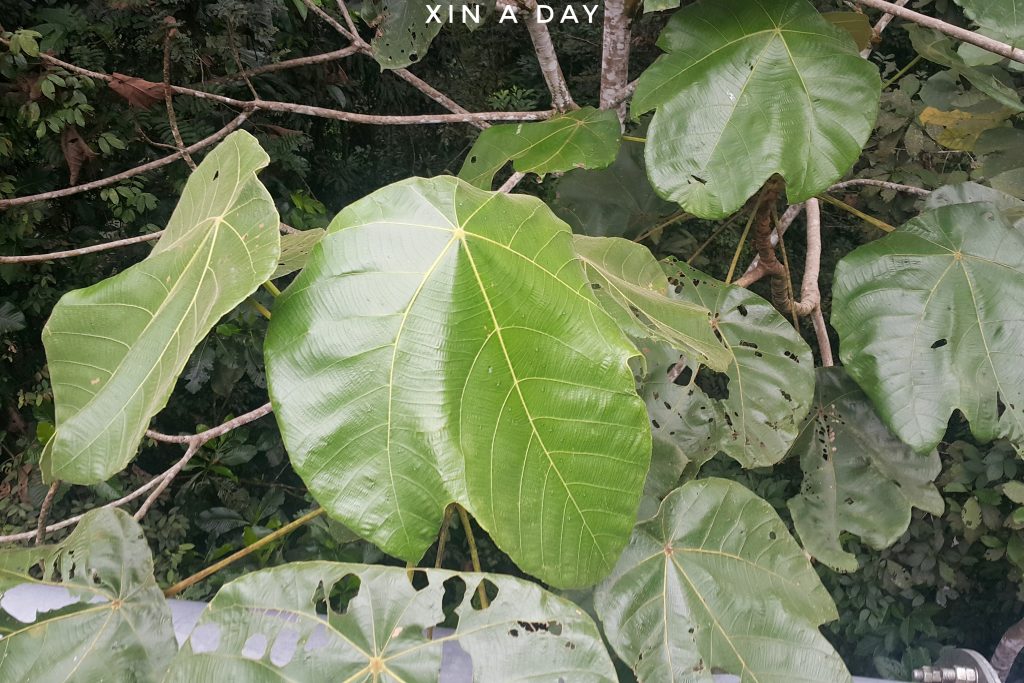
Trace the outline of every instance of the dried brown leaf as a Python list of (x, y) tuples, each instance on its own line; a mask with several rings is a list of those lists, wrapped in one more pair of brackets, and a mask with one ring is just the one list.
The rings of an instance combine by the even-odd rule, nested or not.
[(69, 126), (63, 130), (61, 137), (61, 146), (69, 171), (69, 185), (73, 186), (77, 184), (83, 165), (95, 158), (96, 154), (88, 145), (74, 126)]
[(164, 100), (164, 84), (151, 82), (140, 78), (129, 76), (115, 72), (108, 84), (113, 91), (128, 101), (130, 106), (141, 109), (148, 109), (155, 104)]

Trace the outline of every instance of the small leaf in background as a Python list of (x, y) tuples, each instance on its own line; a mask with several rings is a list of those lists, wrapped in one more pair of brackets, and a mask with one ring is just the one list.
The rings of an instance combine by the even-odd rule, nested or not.
[(943, 498), (932, 482), (942, 468), (937, 451), (921, 456), (897, 439), (875, 413), (868, 399), (842, 368), (818, 368), (816, 375), (815, 403), (791, 452), (799, 455), (804, 478), (800, 494), (788, 501), (795, 528), (804, 546), (813, 557), (839, 571), (853, 572), (858, 566), (856, 557), (842, 548), (841, 537), (844, 532), (855, 534), (871, 547), (881, 550), (895, 543), (910, 525), (912, 506), (940, 516), (944, 508)]
[[(140, 526), (126, 513), (118, 509), (100, 509), (88, 512), (69, 537), (58, 545), (5, 550), (0, 556), (0, 681), (135, 681), (142, 683), (161, 681), (176, 648), (170, 610), (154, 578), (152, 557)], [(26, 611), (11, 611), (16, 603), (24, 607), (26, 600), (15, 595), (31, 586), (66, 590), (68, 604), (57, 608), (42, 606)], [(43, 579), (31, 578), (28, 568), (43, 563)]]
[[(237, 130), (217, 146), (190, 177), (163, 236), (145, 260), (88, 288), (68, 292), (58, 301), (42, 334), (53, 385), (57, 430), (40, 460), (47, 478), (82, 484), (98, 483), (118, 472), (132, 459), (152, 417), (163, 408), (193, 350), (218, 321), (270, 277), (279, 260), (278, 216), (271, 196), (255, 176), (270, 160), (252, 135)], [(112, 201), (119, 195), (111, 190), (107, 195)]]
[(862, 12), (845, 11), (822, 12), (822, 17), (834, 25), (848, 32), (854, 40), (858, 49), (863, 50), (871, 46), (874, 35), (874, 30), (868, 15)]
[[(322, 562), (301, 562), (251, 573), (223, 586), (201, 616), (194, 633), (205, 635), (188, 640), (172, 663), (165, 683), (231, 680), (259, 683), (324, 680), (327, 671), (331, 680), (371, 680), (425, 683), (439, 680), (443, 648), (450, 663), (450, 649), (456, 649), (468, 657), (474, 681), (544, 680), (553, 676), (575, 683), (612, 683), (618, 679), (597, 627), (582, 609), (528, 581), (496, 574), (463, 574), (437, 569), (417, 569)], [(489, 594), (489, 606), (479, 605), (476, 589), (482, 584)]]
[(323, 237), (326, 231), (320, 228), (316, 228), (298, 232), (281, 235), (281, 250), (277, 268), (270, 279), (276, 279), (300, 270), (305, 266), (313, 249)]
[(974, 113), (960, 110), (942, 111), (932, 107), (927, 107), (922, 112), (919, 118), (931, 135), (934, 129), (938, 129), (938, 133), (932, 135), (937, 142), (947, 148), (962, 151), (973, 151), (983, 133), (1005, 125), (1007, 120), (1014, 115), (1013, 110), (1003, 107), (991, 112), (981, 113)]
[(630, 543), (609, 578), (596, 590), (595, 605), (609, 643), (642, 683), (700, 683), (712, 681), (712, 671), (731, 673), (746, 681), (785, 683), (794, 681), (849, 682), (851, 678), (838, 655), (817, 628), (837, 618), (835, 607), (813, 568), (772, 507), (740, 485), (720, 478), (688, 482), (665, 498), (656, 517), (637, 526)]
[(594, 169), (605, 168), (615, 161), (620, 142), (620, 125), (616, 112), (588, 107), (543, 121), (496, 125), (483, 131), (468, 154), (458, 177), (480, 188), (490, 190), (496, 173), (511, 159), (515, 171), (542, 175), (579, 168)]
[(593, 584), (610, 569), (632, 529), (651, 453), (650, 431), (628, 362), (638, 354), (633, 344), (596, 302), (573, 247), (571, 232), (538, 198), (480, 190), (459, 179), (445, 176), (394, 183), (348, 206), (336, 217), (299, 276), (277, 301), (264, 346), (271, 400), (292, 465), (327, 512), (391, 555), (417, 562), (434, 542), (445, 508), (452, 501), (460, 502), (521, 569), (559, 587)]
[(961, 511), (961, 517), (965, 527), (972, 530), (978, 528), (982, 522), (982, 512), (980, 504), (977, 498), (972, 495), (964, 504)]
[(25, 328), (26, 320), (22, 311), (8, 301), (4, 301), (0, 303), (0, 335), (17, 332)]
[(972, 433), (983, 443), (999, 436), (1012, 440), (1019, 451), (1024, 445), (1024, 364), (1019, 362), (1024, 350), (1024, 229), (1013, 224), (1013, 215), (1003, 213), (995, 203), (953, 204), (925, 212), (889, 235), (855, 250), (839, 262), (835, 277), (832, 323), (841, 338), (840, 355), (847, 370), (871, 399), (886, 424), (905, 442), (919, 452), (931, 451), (943, 437), (952, 411), (959, 409), (969, 421)]
[(725, 371), (731, 360), (731, 355), (725, 346), (715, 335), (712, 325), (712, 312), (704, 306), (668, 296), (669, 282), (664, 270), (646, 247), (626, 239), (575, 235), (574, 244), (597, 300), (626, 333), (635, 339), (650, 339), (668, 344), (680, 351), (687, 353), (697, 362), (718, 371)]
[(737, 0), (707, 0), (684, 7), (672, 16), (657, 43), (666, 53), (641, 75), (630, 109), (634, 118), (656, 109), (647, 137), (646, 158), (651, 181), (663, 197), (679, 203), (689, 213), (706, 218), (722, 218), (738, 210), (774, 173), (784, 176), (790, 203), (806, 200), (825, 189), (852, 168), (871, 132), (877, 115), (881, 84), (876, 67), (860, 57), (849, 33), (829, 23), (808, 0), (762, 0), (755, 4)]
[(1001, 490), (1005, 496), (1013, 502), (1019, 505), (1024, 505), (1024, 483), (1017, 481), (1012, 481), (1004, 483)]

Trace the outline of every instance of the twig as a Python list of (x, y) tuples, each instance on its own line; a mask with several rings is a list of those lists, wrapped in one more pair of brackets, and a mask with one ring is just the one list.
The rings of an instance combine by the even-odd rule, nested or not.
[(511, 192), (525, 176), (525, 173), (517, 171), (513, 173), (499, 189), (498, 191), (506, 194)]
[(178, 125), (173, 103), (173, 95), (171, 89), (170, 71), (171, 43), (177, 32), (174, 18), (169, 16), (165, 20), (168, 24), (164, 42), (163, 61), (164, 97), (169, 123), (173, 138), (182, 157), (190, 169), (194, 171), (197, 167), (185, 147)]
[(835, 366), (830, 342), (826, 326), (820, 304), (811, 312), (811, 318), (817, 340), (823, 368)]
[(641, 242), (655, 233), (680, 221), (694, 217), (683, 210), (679, 210), (666, 219), (633, 238), (633, 242)]
[(333, 17), (311, 0), (303, 0), (303, 2), (309, 10), (313, 11), (317, 15), (343, 36), (352, 41), (354, 45), (360, 45), (364, 42), (358, 34), (351, 32), (343, 26)]
[(358, 39), (362, 42), (355, 24), (344, 0), (337, 0), (337, 4), (340, 12), (341, 12), (350, 32), (351, 32), (354, 38)]
[(725, 280), (726, 284), (730, 284), (747, 238), (754, 221), (757, 212), (756, 207), (749, 216), (739, 240), (729, 267), (728, 273)]
[(539, 65), (551, 96), (553, 108), (559, 112), (564, 112), (580, 108), (573, 100), (559, 62), (555, 48), (546, 23), (541, 23), (537, 17), (537, 0), (499, 0), (497, 8), (501, 9), (507, 6), (526, 8), (525, 23), (532, 41)]
[[(881, 35), (894, 18), (894, 14), (885, 13), (878, 21), (873, 28), (871, 44), (860, 53), (861, 57), (865, 59), (869, 57), (875, 46), (880, 40)], [(895, 4), (901, 7), (907, 4), (910, 0), (898, 0)]]
[[(788, 207), (778, 221), (770, 236), (770, 243), (774, 246), (778, 244), (780, 238), (804, 208), (804, 204), (800, 203)], [(760, 255), (755, 255), (750, 265), (742, 276), (736, 280), (735, 285), (746, 288), (769, 273), (761, 266)]]
[(621, 120), (625, 119), (625, 99), (622, 95), (628, 81), (631, 28), (631, 22), (625, 7), (625, 0), (606, 0), (604, 10), (601, 79), (599, 105), (601, 109), (617, 109)]
[(435, 559), (434, 568), (441, 568), (443, 563), (444, 553), (448, 538), (450, 534), (450, 526), (455, 510), (455, 503), (448, 505), (445, 509), (442, 524), (439, 532), (437, 549)]
[(240, 550), (193, 575), (188, 577), (164, 590), (164, 597), (170, 598), (226, 567), (284, 536), (326, 512), (323, 508), (318, 508), (296, 519)]
[(234, 31), (231, 24), (227, 25), (227, 34), (229, 46), (234, 60), (240, 75), (244, 81), (254, 99), (261, 99), (256, 89), (245, 70), (234, 37)]
[(359, 47), (354, 45), (345, 48), (320, 54), (286, 60), (241, 71), (237, 73), (226, 75), (203, 81), (201, 85), (212, 85), (245, 79), (269, 73), (305, 66), (332, 62), (348, 57), (361, 51)]
[(0, 256), (0, 265), (26, 263), (43, 262), (74, 257), (154, 240), (159, 238), (165, 232), (161, 230), (150, 234), (123, 239), (76, 249), (48, 253), (19, 256)]
[(833, 192), (856, 186), (870, 186), (883, 188), (906, 193), (921, 197), (926, 197), (930, 195), (932, 191), (925, 189), (916, 187), (887, 181), (865, 178), (853, 179), (837, 183), (828, 188), (827, 192)]
[(932, 29), (949, 36), (1020, 63), (1024, 63), (1024, 50), (965, 29), (953, 25), (938, 19), (913, 11), (896, 3), (883, 0), (855, 0), (860, 4), (877, 9), (900, 18)]
[(885, 232), (892, 232), (896, 229), (891, 225), (875, 217), (865, 213), (854, 207), (844, 202), (825, 193), (818, 195), (820, 199), (857, 217), (877, 228)]
[[(451, 112), (457, 114), (469, 114), (470, 112), (446, 95), (437, 90), (427, 83), (406, 69), (395, 69), (391, 72), (405, 81)], [(466, 122), (480, 129), (484, 129), (491, 126), (487, 121), (479, 120), (471, 120)]]
[(806, 233), (807, 237), (805, 264), (801, 289), (801, 301), (793, 301), (793, 310), (796, 315), (806, 316), (819, 307), (821, 300), (819, 285), (819, 280), (821, 253), (821, 239), (820, 208), (818, 200), (812, 198), (807, 201), (805, 210), (807, 229)]
[(42, 502), (38, 518), (37, 527), (35, 535), (35, 545), (41, 545), (46, 531), (46, 521), (53, 502), (60, 485), (60, 480), (54, 480), (50, 486)]
[[(468, 514), (464, 508), (455, 502), (455, 506), (459, 515), (461, 524), (465, 533), (470, 552), (472, 566), (474, 571), (478, 573), (482, 572), (478, 551)], [(481, 608), (485, 609), (489, 607), (489, 602), (482, 579), (478, 585), (478, 594)]]
[(134, 515), (135, 520), (141, 520), (174, 479), (188, 463), (199, 450), (202, 444), (193, 440), (188, 447), (185, 454), (169, 469), (160, 476), (160, 482), (153, 491), (149, 495)]
[[(0, 199), (0, 209), (9, 208), (34, 202), (62, 198), (112, 185), (122, 181), (168, 165), (181, 158), (182, 153), (178, 151), (170, 155), (102, 179), (57, 190), (31, 195), (6, 199)], [(250, 111), (244, 111), (218, 131), (207, 137), (185, 148), (184, 151), (191, 153), (202, 149), (218, 142), (239, 127), (250, 115)]]

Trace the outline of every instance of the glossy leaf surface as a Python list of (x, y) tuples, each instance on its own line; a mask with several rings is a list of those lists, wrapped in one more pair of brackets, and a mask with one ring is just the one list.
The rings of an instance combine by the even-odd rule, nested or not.
[[(443, 647), (451, 657), (457, 647), (470, 657), (474, 681), (525, 681), (561, 677), (564, 681), (612, 682), (617, 679), (597, 628), (589, 616), (573, 604), (521, 579), (493, 574), (460, 574), (443, 570), (415, 570), (417, 589), (403, 568), (321, 562), (295, 563), (246, 575), (223, 587), (200, 618), (196, 633), (206, 634), (185, 644), (166, 680), (170, 683), (223, 680), (269, 683), (292, 681), (439, 681)], [(485, 610), (476, 601), (476, 588), (482, 580), (498, 590)], [(448, 588), (457, 603), (451, 608), (441, 603)], [(216, 632), (215, 647), (207, 645)]]
[(43, 454), (42, 465), (47, 478), (82, 484), (100, 483), (124, 468), (133, 457), (152, 417), (164, 406), (191, 353), (218, 320), (240, 303), (274, 272), (280, 251), (279, 220), (272, 198), (255, 176), (270, 160), (253, 136), (241, 130), (228, 136), (191, 175), (163, 236), (145, 260), (110, 278), (89, 287), (67, 293), (60, 299), (42, 333), (54, 391), (57, 430)]
[[(154, 578), (150, 550), (139, 526), (127, 513), (116, 509), (100, 509), (88, 513), (68, 538), (58, 545), (6, 550), (0, 554), (0, 681), (120, 681), (136, 683), (159, 681), (176, 649), (170, 611)], [(28, 588), (24, 583), (67, 590), (71, 603), (58, 608), (40, 603), (35, 614), (10, 613), (14, 593)], [(30, 577), (27, 570), (41, 561), (46, 569), (42, 581)]]
[(611, 568), (631, 529), (650, 454), (650, 434), (628, 363), (637, 350), (596, 302), (573, 249), (571, 231), (536, 198), (481, 191), (453, 177), (406, 180), (378, 191), (341, 212), (293, 285), (277, 300), (265, 347), (271, 396), (284, 440), (296, 470), (329, 513), (389, 553), (416, 562), (435, 539), (446, 504), (461, 502), (520, 567), (557, 586), (591, 584)]
[(657, 517), (639, 525), (611, 576), (596, 590), (595, 603), (607, 637), (621, 659), (635, 671), (640, 682), (711, 683), (713, 669), (737, 675), (744, 681), (767, 683), (839, 683), (852, 680), (839, 657), (817, 627), (838, 617), (834, 605), (807, 559), (771, 506), (738, 484), (720, 479), (706, 479), (685, 484), (665, 498)]
[(776, 172), (786, 179), (789, 202), (803, 201), (826, 188), (854, 165), (872, 129), (877, 112), (881, 86), (876, 67), (861, 58), (850, 35), (823, 18), (808, 0), (705, 0), (675, 12), (657, 43), (666, 53), (642, 74), (631, 105), (634, 118), (655, 108), (646, 146), (647, 169), (654, 185), (664, 197), (679, 202), (688, 213), (707, 218), (722, 218), (737, 210)]
[(858, 568), (856, 557), (842, 548), (841, 537), (843, 531), (855, 534), (871, 547), (882, 549), (894, 544), (909, 526), (913, 506), (938, 515), (944, 510), (944, 500), (932, 482), (942, 469), (937, 451), (921, 456), (901, 442), (880, 420), (868, 399), (842, 367), (817, 369), (815, 404), (791, 452), (799, 455), (804, 477), (801, 493), (789, 502), (795, 528), (804, 546), (816, 559), (840, 571), (852, 572)]
[(574, 244), (599, 302), (627, 334), (636, 339), (650, 338), (689, 353), (695, 361), (720, 371), (728, 366), (731, 356), (726, 347), (715, 335), (711, 325), (712, 313), (707, 307), (668, 296), (669, 284), (663, 269), (646, 247), (628, 240), (617, 238), (593, 237), (576, 235)]
[(956, 204), (925, 212), (886, 237), (855, 250), (841, 261), (836, 270), (832, 323), (841, 338), (841, 358), (848, 371), (869, 396), (887, 425), (905, 442), (921, 453), (933, 449), (943, 436), (951, 413), (958, 408), (970, 422), (972, 432), (981, 441), (1006, 436), (1020, 449), (1024, 443), (1024, 321), (1024, 232), (992, 203)]
[(615, 111), (602, 111), (587, 107), (544, 121), (492, 126), (481, 133), (468, 155), (458, 177), (482, 189), (490, 190), (495, 173), (511, 160), (516, 171), (541, 175), (578, 168), (597, 169), (606, 167), (615, 161), (620, 141), (620, 125)]

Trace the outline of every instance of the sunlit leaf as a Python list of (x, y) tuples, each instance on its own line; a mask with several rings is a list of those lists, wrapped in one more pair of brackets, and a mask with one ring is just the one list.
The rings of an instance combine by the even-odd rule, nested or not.
[(932, 482), (942, 469), (937, 451), (921, 456), (898, 440), (879, 419), (868, 399), (842, 368), (821, 368), (817, 371), (815, 404), (791, 452), (800, 456), (804, 479), (800, 494), (789, 501), (795, 527), (805, 548), (813, 557), (838, 570), (855, 571), (858, 565), (855, 555), (843, 550), (840, 534), (847, 532), (857, 535), (870, 546), (880, 550), (891, 545), (907, 530), (913, 506), (938, 515), (944, 510), (943, 498)]
[(495, 173), (511, 160), (516, 171), (541, 175), (580, 168), (597, 169), (607, 167), (615, 160), (620, 141), (620, 125), (616, 112), (586, 107), (545, 121), (498, 125), (492, 126), (481, 133), (468, 155), (458, 177), (482, 189), (491, 189)]
[(63, 295), (42, 332), (54, 392), (57, 432), (44, 451), (42, 464), (47, 477), (82, 484), (100, 483), (122, 469), (133, 457), (151, 419), (164, 406), (193, 349), (220, 318), (240, 303), (274, 272), (279, 254), (278, 216), (272, 198), (255, 175), (270, 159), (250, 134), (241, 130), (228, 136), (191, 175), (164, 234), (147, 259), (114, 276), (89, 287)]
[(711, 325), (712, 315), (708, 307), (668, 297), (669, 285), (665, 272), (646, 247), (624, 239), (576, 235), (574, 244), (599, 302), (627, 334), (634, 338), (650, 338), (691, 354), (695, 361), (720, 371), (725, 370), (732, 356), (723, 343), (716, 337)]
[(870, 397), (886, 424), (905, 442), (919, 452), (931, 451), (943, 437), (952, 411), (959, 409), (970, 422), (972, 433), (983, 442), (1000, 436), (1011, 439), (1019, 450), (1024, 444), (1024, 353), (1024, 230), (992, 203), (953, 204), (923, 213), (889, 235), (855, 250), (838, 264), (835, 280), (832, 322), (841, 339), (841, 358), (848, 371)]
[(404, 180), (362, 199), (338, 214), (299, 277), (276, 302), (265, 348), (271, 396), (289, 457), (316, 499), (336, 518), (389, 553), (410, 561), (418, 561), (435, 539), (446, 505), (460, 501), (523, 570), (559, 587), (593, 583), (611, 568), (631, 529), (652, 448), (643, 403), (636, 394), (628, 360), (638, 352), (596, 302), (573, 248), (571, 231), (536, 198), (481, 191), (453, 177)]
[[(454, 653), (464, 653), (471, 660), (473, 681), (556, 680), (611, 683), (617, 679), (599, 633), (591, 618), (575, 605), (521, 579), (493, 574), (460, 574), (444, 570), (415, 570), (413, 580), (404, 568), (306, 561), (252, 573), (223, 586), (200, 618), (194, 637), (183, 646), (166, 679), (167, 683), (230, 680), (252, 683), (282, 683), (288, 681), (402, 681), (421, 683), (441, 680), (442, 648), (451, 668)], [(477, 587), (483, 582), (492, 597), (486, 610), (477, 601)]]
[(657, 43), (666, 53), (642, 74), (631, 105), (634, 118), (655, 108), (656, 113), (648, 131), (646, 149), (647, 167), (653, 184), (664, 197), (678, 202), (694, 216), (721, 218), (739, 209), (774, 173), (785, 177), (789, 202), (803, 201), (823, 190), (849, 170), (870, 135), (877, 112), (881, 85), (876, 67), (860, 57), (851, 36), (822, 17), (808, 0), (704, 0), (675, 12)]
[[(72, 534), (59, 545), (6, 550), (0, 554), (0, 681), (122, 681), (136, 683), (159, 681), (176, 649), (170, 611), (154, 578), (150, 550), (139, 526), (127, 513), (116, 509), (100, 509), (87, 513)], [(45, 588), (56, 589), (52, 597), (64, 606), (39, 604), (25, 612), (26, 594), (38, 596)], [(31, 578), (27, 570), (41, 562), (45, 568), (42, 580)], [(62, 590), (67, 597), (60, 600)]]
[(324, 229), (317, 228), (283, 235), (281, 239), (281, 249), (277, 267), (270, 279), (276, 279), (300, 270), (305, 266), (314, 247), (326, 233)]
[(595, 602), (606, 636), (620, 658), (635, 671), (640, 682), (712, 683), (712, 670), (738, 675), (742, 681), (765, 683), (841, 683), (852, 680), (838, 655), (818, 630), (819, 625), (838, 618), (835, 607), (807, 559), (771, 506), (738, 484), (720, 479), (706, 479), (685, 484), (665, 499), (656, 518), (639, 524), (612, 575), (596, 590)]

